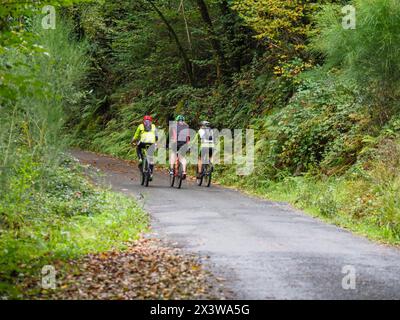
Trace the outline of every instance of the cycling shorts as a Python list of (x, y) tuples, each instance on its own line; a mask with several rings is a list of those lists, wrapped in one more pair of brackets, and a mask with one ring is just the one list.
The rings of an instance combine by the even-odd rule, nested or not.
[(203, 157), (208, 155), (209, 158), (212, 158), (214, 152), (214, 148), (212, 147), (201, 147), (199, 150), (199, 157), (203, 156)]
[(179, 152), (182, 147), (186, 145), (188, 149), (188, 144), (186, 142), (182, 142), (178, 141), (179, 142), (171, 142), (170, 145), (170, 151), (172, 152), (174, 151)]

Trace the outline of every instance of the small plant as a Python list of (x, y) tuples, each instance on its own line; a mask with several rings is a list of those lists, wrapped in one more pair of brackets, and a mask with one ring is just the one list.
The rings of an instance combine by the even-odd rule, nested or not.
[(334, 197), (335, 192), (333, 188), (328, 188), (328, 190), (317, 200), (316, 204), (320, 211), (320, 214), (323, 216), (332, 218), (333, 216), (337, 215), (338, 211), (338, 205)]

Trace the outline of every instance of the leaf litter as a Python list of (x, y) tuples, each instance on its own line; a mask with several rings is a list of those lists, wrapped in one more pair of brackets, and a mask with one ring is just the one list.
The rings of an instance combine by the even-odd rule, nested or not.
[(89, 254), (77, 260), (59, 261), (54, 263), (57, 271), (56, 290), (47, 290), (41, 289), (39, 279), (29, 279), (25, 284), (26, 298), (35, 299), (80, 300), (117, 300), (145, 299), (153, 300), (158, 299), (165, 300), (196, 299), (226, 299), (230, 294), (223, 285), (224, 279), (215, 277), (212, 273), (205, 268), (198, 257), (185, 253), (180, 249), (171, 247), (161, 240), (153, 238), (141, 238), (133, 243), (124, 251), (111, 251), (94, 254)]

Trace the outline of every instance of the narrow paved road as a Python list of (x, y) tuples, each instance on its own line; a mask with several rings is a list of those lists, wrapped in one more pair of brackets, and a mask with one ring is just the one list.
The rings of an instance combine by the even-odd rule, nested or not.
[[(74, 151), (73, 155), (83, 163), (93, 165), (106, 173), (104, 181), (117, 190), (142, 199), (145, 203), (145, 207), (151, 214), (155, 231), (188, 250), (203, 256), (208, 256), (213, 270), (228, 280), (228, 285), (235, 293), (238, 298), (249, 299), (400, 299), (400, 250), (376, 244), (333, 226), (323, 223), (285, 205), (253, 198), (232, 190), (214, 186), (209, 189), (204, 187), (199, 188), (192, 182), (187, 181), (181, 190), (173, 189), (168, 186), (168, 176), (162, 172), (156, 172), (154, 181), (149, 188), (143, 188), (138, 184), (139, 174), (138, 169), (123, 161), (83, 151)], [(342, 289), (343, 267), (349, 265), (356, 269), (356, 290)]]

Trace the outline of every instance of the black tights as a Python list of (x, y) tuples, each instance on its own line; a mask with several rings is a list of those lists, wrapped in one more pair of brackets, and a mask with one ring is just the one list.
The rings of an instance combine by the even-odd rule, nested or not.
[[(137, 146), (137, 150), (136, 148), (138, 158), (143, 162), (144, 155), (143, 154), (143, 149), (147, 149), (153, 144), (147, 144), (141, 143)], [(149, 161), (149, 168), (152, 174), (154, 166), (154, 164), (153, 163)]]

